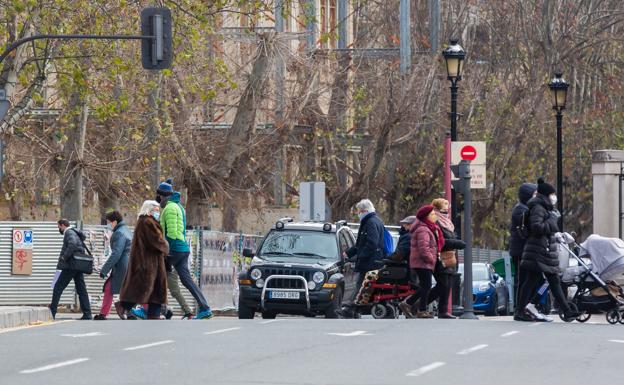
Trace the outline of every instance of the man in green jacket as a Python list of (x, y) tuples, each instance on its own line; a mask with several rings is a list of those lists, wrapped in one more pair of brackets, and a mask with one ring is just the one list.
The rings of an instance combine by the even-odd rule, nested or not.
[(213, 315), (207, 301), (198, 286), (193, 280), (188, 267), (188, 262), (190, 254), (190, 247), (186, 240), (186, 214), (184, 208), (180, 203), (180, 193), (173, 190), (172, 179), (168, 180), (160, 184), (157, 189), (157, 200), (160, 204), (162, 211), (160, 217), (160, 221), (165, 237), (169, 244), (169, 252), (168, 261), (178, 274), (182, 283), (189, 291), (198, 303), (199, 307), (198, 312), (194, 319), (210, 319)]

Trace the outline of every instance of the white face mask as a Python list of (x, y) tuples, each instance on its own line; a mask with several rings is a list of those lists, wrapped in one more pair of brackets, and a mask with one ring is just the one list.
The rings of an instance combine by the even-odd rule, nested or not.
[(557, 197), (557, 195), (555, 194), (551, 194), (549, 197), (550, 201), (553, 206), (556, 206), (557, 202), (558, 202)]

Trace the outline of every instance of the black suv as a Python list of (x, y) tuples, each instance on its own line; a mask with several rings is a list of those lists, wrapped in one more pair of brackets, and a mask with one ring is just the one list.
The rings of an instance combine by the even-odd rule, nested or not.
[(257, 311), (261, 312), (263, 318), (275, 318), (278, 313), (312, 316), (323, 315), (328, 318), (337, 318), (344, 295), (353, 296), (355, 288), (354, 272), (352, 263), (347, 263), (343, 253), (355, 244), (355, 237), (345, 221), (334, 224), (328, 223), (306, 222), (295, 223), (289, 218), (278, 221), (271, 229), (259, 246), (256, 255), (249, 248), (243, 251), (244, 257), (253, 257), (249, 269), (239, 274), (239, 294), (238, 313), (240, 319), (252, 319)]

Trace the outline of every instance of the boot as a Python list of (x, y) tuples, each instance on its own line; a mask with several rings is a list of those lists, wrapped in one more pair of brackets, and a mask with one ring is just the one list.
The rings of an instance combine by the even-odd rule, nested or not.
[(411, 306), (406, 302), (405, 301), (401, 301), (398, 305), (401, 310), (407, 319), (409, 319), (414, 318), (414, 314), (413, 314)]
[(423, 319), (430, 319), (434, 318), (433, 314), (427, 311), (420, 311), (416, 313), (416, 318)]

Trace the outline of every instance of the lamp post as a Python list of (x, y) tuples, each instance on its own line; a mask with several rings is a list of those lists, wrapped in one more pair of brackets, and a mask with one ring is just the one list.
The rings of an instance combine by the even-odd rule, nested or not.
[[(458, 43), (458, 39), (452, 38), (449, 45), (442, 53), (445, 61), (447, 73), (447, 78), (451, 83), (451, 110), (450, 114), (451, 126), (451, 141), (457, 141), (457, 94), (458, 88), (457, 83), (461, 78), (463, 68), (463, 64), (466, 54), (464, 50)], [(456, 229), (461, 233), (461, 221), (457, 205), (456, 191), (452, 189), (451, 196), (451, 216)], [(450, 169), (445, 171), (450, 174)]]
[(563, 78), (561, 72), (556, 72), (555, 76), (549, 84), (553, 104), (553, 108), (556, 112), (557, 138), (557, 208), (561, 215), (559, 219), (559, 230), (564, 232), (563, 225), (563, 186), (562, 157), (563, 153), (562, 144), (562, 111), (565, 109), (567, 96), (567, 90), (569, 85)]

